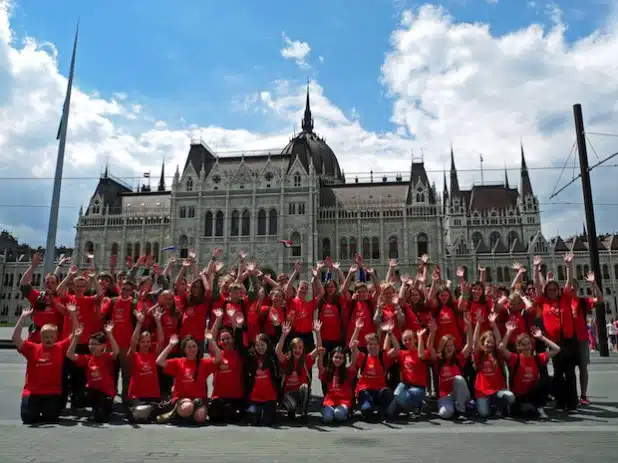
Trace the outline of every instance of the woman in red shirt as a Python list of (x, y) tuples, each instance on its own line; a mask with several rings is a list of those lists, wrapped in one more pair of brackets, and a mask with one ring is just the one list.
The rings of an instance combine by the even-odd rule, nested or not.
[[(325, 351), (326, 359), (330, 354), (335, 348), (343, 345), (345, 334), (344, 327), (346, 326), (344, 318), (345, 314), (344, 310), (349, 300), (349, 292), (343, 289), (347, 288), (352, 275), (349, 274), (342, 286), (338, 287), (337, 283), (333, 280), (329, 280), (324, 286), (324, 296), (317, 302), (317, 316), (322, 325), (321, 336)], [(321, 285), (321, 282), (316, 283)]]
[(328, 363), (325, 368), (324, 361), (325, 354), (321, 350), (318, 359), (318, 369), (321, 381), (325, 386), (325, 392), (321, 410), (322, 420), (324, 424), (329, 424), (333, 422), (341, 423), (345, 421), (349, 418), (354, 396), (354, 383), (357, 373), (357, 359), (358, 349), (352, 349), (351, 361), (349, 366), (346, 366), (346, 355), (343, 347), (336, 347), (331, 353), (328, 359)]
[[(116, 392), (116, 385), (114, 381), (114, 365), (119, 353), (119, 348), (113, 335), (113, 324), (107, 324), (104, 328), (105, 333), (99, 332), (91, 335), (88, 342), (89, 354), (75, 354), (80, 337), (85, 329), (81, 326), (76, 328), (73, 333), (73, 337), (66, 356), (79, 367), (85, 369), (86, 379), (86, 394), (87, 400), (93, 412), (93, 417), (96, 422), (101, 423), (109, 422), (113, 409), (113, 403)], [(111, 352), (105, 351), (108, 343), (111, 347)]]
[(549, 347), (549, 351), (537, 355), (534, 351), (534, 347), (531, 337), (526, 333), (520, 333), (515, 340), (516, 354), (507, 349), (510, 337), (517, 333), (518, 326), (516, 322), (510, 320), (506, 325), (506, 333), (499, 347), (501, 354), (506, 361), (510, 372), (510, 388), (515, 396), (514, 413), (525, 417), (548, 418), (543, 409), (547, 401), (550, 386), (547, 377), (543, 377), (541, 373), (541, 367), (547, 364), (549, 360), (560, 352), (560, 347), (544, 336), (538, 327), (533, 327), (531, 333), (533, 338), (545, 343)]
[[(466, 412), (466, 408), (471, 396), (470, 390), (467, 382), (463, 375), (465, 367), (472, 349), (473, 339), (470, 313), (465, 313), (464, 318), (467, 330), (466, 343), (461, 351), (457, 351), (453, 336), (447, 335), (439, 340), (437, 352), (433, 344), (428, 344), (431, 361), (435, 362), (437, 396), (438, 400), (438, 415), (443, 419), (450, 419), (457, 413), (461, 415)], [(436, 333), (438, 328), (436, 322), (431, 322), (429, 332)]]
[[(163, 369), (164, 373), (173, 378), (173, 394), (169, 405), (171, 409), (157, 417), (157, 423), (166, 423), (176, 419), (183, 422), (202, 424), (207, 420), (207, 406), (208, 392), (207, 379), (215, 370), (215, 365), (221, 361), (221, 353), (215, 343), (210, 343), (214, 357), (198, 358), (198, 343), (191, 335), (183, 339), (179, 350), (185, 355), (172, 359), (168, 359), (169, 354), (174, 350), (179, 343), (179, 338), (175, 334), (170, 337), (169, 343), (157, 358), (157, 365)], [(205, 338), (209, 341), (212, 337), (207, 331)]]
[(279, 361), (283, 378), (283, 405), (292, 420), (295, 416), (296, 410), (299, 406), (302, 417), (306, 419), (308, 412), (307, 407), (309, 402), (311, 383), (311, 370), (318, 355), (318, 351), (322, 346), (320, 335), (321, 323), (317, 320), (313, 325), (313, 330), (316, 340), (316, 348), (310, 352), (306, 352), (303, 340), (300, 338), (294, 338), (290, 343), (290, 351), (287, 355), (283, 350), (286, 339), (292, 331), (292, 325), (288, 322), (284, 323), (281, 335), (275, 349), (275, 353)]
[(488, 317), (492, 327), (492, 331), (486, 331), (480, 335), (481, 326), (483, 321), (483, 315), (479, 312), (477, 316), (477, 324), (474, 330), (473, 338), (474, 344), (474, 366), (477, 372), (475, 383), (475, 392), (477, 412), (481, 418), (489, 417), (493, 407), (503, 413), (508, 414), (510, 407), (515, 401), (515, 395), (507, 389), (503, 365), (497, 348), (497, 344), (501, 338), (496, 324), (497, 314), (493, 313)]
[[(142, 329), (145, 319), (145, 315), (136, 311), (136, 325), (134, 329), (127, 354), (131, 374), (128, 389), (128, 417), (130, 421), (141, 422), (151, 422), (154, 418), (155, 406), (161, 401), (161, 397), (158, 370), (156, 360), (162, 349), (162, 344), (155, 344), (153, 349), (152, 337), (151, 333)], [(163, 339), (163, 328), (161, 324), (161, 318), (162, 312), (156, 306), (153, 315), (157, 328), (158, 338)]]

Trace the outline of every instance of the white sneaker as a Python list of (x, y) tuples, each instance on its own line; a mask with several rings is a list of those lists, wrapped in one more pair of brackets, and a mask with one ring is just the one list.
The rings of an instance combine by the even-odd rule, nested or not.
[(548, 415), (545, 412), (542, 406), (537, 408), (537, 414), (538, 412), (539, 419), (545, 420), (548, 419)]

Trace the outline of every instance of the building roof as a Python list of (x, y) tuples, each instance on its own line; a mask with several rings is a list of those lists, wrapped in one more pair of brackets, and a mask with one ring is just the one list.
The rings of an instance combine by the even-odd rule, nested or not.
[(335, 185), (321, 185), (320, 192), (320, 204), (322, 207), (345, 206), (361, 203), (380, 202), (396, 202), (405, 203), (408, 192), (408, 182), (395, 182), (350, 183)]
[[(122, 207), (121, 194), (124, 193), (131, 193), (133, 190), (126, 184), (120, 180), (108, 174), (107, 169), (101, 177), (92, 197), (99, 196), (102, 198), (102, 213), (105, 213), (109, 206), (110, 213), (120, 213)], [(86, 210), (86, 215), (88, 215), (88, 210)]]
[(515, 208), (517, 204), (518, 192), (516, 189), (512, 189), (500, 184), (501, 185), (476, 185), (471, 188), (469, 197), (468, 210), (471, 212), (475, 210), (482, 212), (488, 211), (493, 209), (500, 210), (511, 208)]

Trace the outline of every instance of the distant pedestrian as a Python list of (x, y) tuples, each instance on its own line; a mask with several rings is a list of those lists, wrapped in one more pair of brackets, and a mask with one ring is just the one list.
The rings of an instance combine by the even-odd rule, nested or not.
[(616, 350), (617, 340), (617, 336), (616, 323), (614, 319), (611, 319), (607, 325), (606, 327), (609, 340), (609, 344), (610, 350), (614, 351)]

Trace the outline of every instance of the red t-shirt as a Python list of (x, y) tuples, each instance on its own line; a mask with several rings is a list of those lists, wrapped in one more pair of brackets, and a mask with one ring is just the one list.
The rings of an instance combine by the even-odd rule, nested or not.
[[(385, 377), (389, 367), (392, 363), (392, 360), (386, 352), (381, 353), (382, 363), (377, 356), (367, 356), (363, 353), (359, 352), (356, 366), (359, 370), (360, 375), (357, 383), (356, 390), (357, 395), (361, 390), (379, 390), (386, 387)], [(365, 367), (362, 367), (365, 362)], [(367, 358), (366, 364), (365, 358)]]
[[(530, 392), (540, 378), (536, 356), (526, 356), (523, 354), (510, 353), (507, 363), (511, 373), (516, 375), (512, 379), (512, 384), (511, 391), (518, 397), (522, 396)], [(547, 364), (549, 359), (547, 353), (540, 353), (538, 356), (538, 363), (542, 366)], [(516, 371), (514, 370), (517, 363), (519, 357), (519, 364)]]
[[(417, 350), (416, 348), (412, 350), (400, 350), (398, 354), (398, 360), (401, 367), (400, 372), (401, 381), (407, 386), (414, 386), (424, 388), (427, 386), (427, 369), (428, 361), (419, 358)], [(425, 350), (425, 359), (429, 359), (429, 351)]]
[(511, 333), (510, 339), (509, 343), (514, 343), (520, 334), (529, 334), (529, 327), (532, 320), (530, 320), (530, 315), (523, 310), (515, 311), (511, 312), (509, 308), (500, 313), (500, 315), (497, 324), (501, 335), (504, 336), (506, 332), (506, 324), (510, 322), (514, 323), (516, 327), (515, 331)]
[(34, 310), (31, 318), (33, 323), (37, 329), (29, 333), (28, 340), (35, 343), (41, 342), (40, 335), (40, 329), (46, 324), (54, 324), (58, 329), (60, 335), (63, 323), (63, 314), (57, 311), (54, 305), (53, 301), (59, 299), (54, 295), (49, 296), (49, 303), (46, 303), (41, 296), (41, 292), (33, 288), (29, 285), (24, 285), (22, 289), (24, 295)]
[[(66, 299), (69, 304), (75, 304), (77, 309), (76, 314), (79, 324), (84, 328), (79, 340), (79, 344), (87, 344), (92, 335), (101, 331), (103, 327), (103, 322), (99, 308), (100, 306), (98, 296), (81, 296), (67, 295)], [(69, 315), (67, 313), (63, 327), (63, 337), (69, 336), (72, 331), (72, 326)]]
[(424, 304), (419, 304), (414, 308), (410, 307), (406, 312), (406, 328), (415, 331), (415, 332), (422, 328), (424, 328), (428, 330), (434, 315), (432, 311)]
[[(394, 323), (393, 334), (396, 339), (401, 339), (401, 331), (399, 328), (399, 323), (395, 314), (396, 309), (394, 305), (388, 304), (383, 307), (382, 312), (382, 316), (381, 323)], [(385, 334), (383, 331), (381, 334), (381, 344), (384, 340)]]
[(239, 353), (235, 350), (223, 350), (221, 362), (217, 365), (215, 365), (212, 398), (240, 399), (244, 397), (243, 381), (242, 360)]
[(466, 358), (460, 353), (459, 353), (449, 360), (444, 360), (438, 361), (438, 379), (439, 399), (452, 393), (453, 389), (454, 378), (457, 376), (462, 376), (462, 370), (466, 363)]
[(573, 297), (571, 305), (576, 335), (579, 341), (588, 341), (588, 331), (586, 321), (587, 316), (594, 307), (595, 303), (594, 298), (585, 298)]
[[(161, 323), (164, 337), (163, 342), (163, 347), (167, 346), (172, 335), (179, 335), (179, 323), (181, 315), (178, 308), (173, 316), (170, 309), (165, 309), (161, 318)], [(158, 344), (161, 340), (158, 339), (154, 319), (151, 314), (148, 317), (148, 324), (151, 328), (150, 330), (152, 334), (153, 343)], [(173, 352), (179, 349), (178, 344), (173, 351)], [(180, 338), (181, 342), (182, 338)]]
[(142, 353), (136, 352), (131, 355), (130, 361), (131, 363), (131, 375), (128, 394), (130, 399), (160, 398), (160, 392), (158, 372), (156, 361), (158, 355), (154, 352)]
[(130, 298), (124, 299), (119, 297), (115, 299), (105, 299), (102, 308), (102, 313), (105, 318), (114, 323), (113, 335), (117, 342), (119, 348), (124, 350), (130, 347), (133, 330), (133, 323), (132, 312), (134, 308), (134, 299)]
[(264, 368), (261, 357), (258, 361), (258, 366), (255, 373), (253, 388), (250, 395), (250, 400), (253, 402), (262, 403), (277, 400), (277, 392), (274, 386), (271, 376), (271, 372), (269, 368)]
[(476, 326), (477, 321), (476, 319), (476, 315), (479, 311), (482, 313), (483, 319), (481, 326), (481, 333), (492, 330), (491, 325), (488, 320), (488, 316), (491, 311), (493, 307), (493, 301), (488, 297), (485, 303), (473, 301), (467, 303), (467, 307), (469, 307), (469, 311), (471, 315), (471, 322), (473, 330)]
[(435, 340), (437, 346), (443, 336), (450, 335), (454, 337), (455, 347), (457, 350), (461, 350), (463, 346), (462, 331), (459, 318), (455, 310), (447, 306), (442, 306), (437, 313), (436, 318), (436, 322), (438, 327)]
[(185, 357), (166, 360), (167, 364), (163, 372), (174, 377), (173, 394), (173, 400), (184, 399), (207, 399), (208, 393), (207, 379), (215, 370), (215, 365), (212, 358), (201, 358), (197, 376), (195, 375), (196, 365), (196, 360), (190, 361)]
[(273, 307), (263, 306), (261, 310), (266, 314), (263, 315), (264, 319), (263, 327), (264, 325), (264, 333), (268, 335), (272, 340), (276, 335), (276, 331), (273, 323), (271, 319), (270, 314), (275, 312), (278, 317), (279, 323), (284, 323), (285, 319), (285, 315), (283, 307), (277, 308)]
[(257, 306), (258, 301), (254, 301), (251, 306), (247, 312), (246, 319), (246, 323), (247, 329), (246, 336), (247, 340), (251, 341), (255, 340), (256, 336), (262, 332), (263, 327), (265, 327), (265, 320), (268, 313), (269, 307), (267, 306)]
[(114, 360), (112, 352), (105, 352), (98, 356), (95, 356), (91, 354), (77, 355), (75, 362), (77, 366), (85, 369), (87, 381), (87, 387), (91, 389), (97, 390), (111, 397), (115, 397), (116, 393), (116, 387), (114, 379)]
[(19, 351), (27, 360), (25, 382), (22, 394), (23, 397), (34, 395), (60, 395), (62, 392), (62, 385), (63, 363), (70, 344), (70, 338), (66, 338), (50, 347), (44, 347), (42, 344), (29, 341), (24, 341)]
[(558, 300), (550, 300), (543, 296), (537, 298), (537, 302), (540, 306), (542, 311), (543, 324), (548, 338), (555, 342), (560, 342), (561, 338), (569, 339), (575, 336), (571, 304), (573, 298), (567, 293), (563, 293)]
[(327, 384), (327, 391), (323, 401), (323, 406), (329, 406), (333, 407), (341, 405), (351, 407), (352, 405), (354, 391), (353, 390), (353, 386), (357, 373), (357, 366), (351, 365), (347, 370), (346, 379), (341, 385), (336, 374), (333, 377), (329, 384), (328, 379), (328, 373), (325, 369), (320, 376), (321, 381)]
[(189, 305), (183, 304), (181, 307), (182, 315), (179, 338), (183, 339), (187, 336), (191, 336), (199, 342), (204, 342), (208, 310), (208, 306), (207, 301), (196, 305)]
[(341, 341), (342, 335), (343, 310), (345, 303), (345, 298), (338, 294), (336, 303), (325, 301), (318, 304), (319, 309), (318, 318), (322, 324), (321, 331), (321, 339), (327, 341)]
[(304, 334), (311, 333), (313, 328), (313, 314), (316, 308), (316, 302), (314, 298), (307, 301), (303, 301), (295, 297), (288, 300), (287, 303), (288, 316), (293, 313), (293, 328), (295, 333), (300, 334)]
[[(244, 316), (243, 308), (245, 309), (249, 307), (249, 300), (246, 296), (237, 302), (233, 302), (226, 300), (228, 299), (217, 301), (221, 305), (217, 308), (221, 308), (224, 312), (222, 322), (222, 326), (230, 328), (232, 327), (232, 318), (237, 312), (241, 312)], [(213, 304), (212, 310), (216, 310), (215, 304)]]
[(483, 352), (476, 352), (474, 355), (474, 363), (476, 371), (475, 390), (477, 399), (490, 396), (499, 391), (506, 389), (506, 384), (504, 374), (500, 362), (496, 356), (492, 354), (487, 354)]
[(287, 372), (291, 362), (293, 362), (294, 366), (291, 373), (285, 375), (283, 384), (285, 393), (298, 390), (301, 385), (309, 383), (309, 373), (314, 364), (314, 360), (310, 354), (306, 354), (304, 358), (305, 363), (303, 368), (301, 368), (299, 373), (297, 366), (299, 359), (298, 359), (292, 355), (281, 364), (282, 372)]
[(355, 329), (357, 319), (362, 319), (364, 323), (359, 333), (358, 337), (359, 347), (366, 347), (365, 335), (377, 332), (373, 320), (373, 314), (369, 301), (352, 300), (350, 303), (351, 307), (349, 321), (347, 329), (346, 344), (349, 344), (353, 333)]

